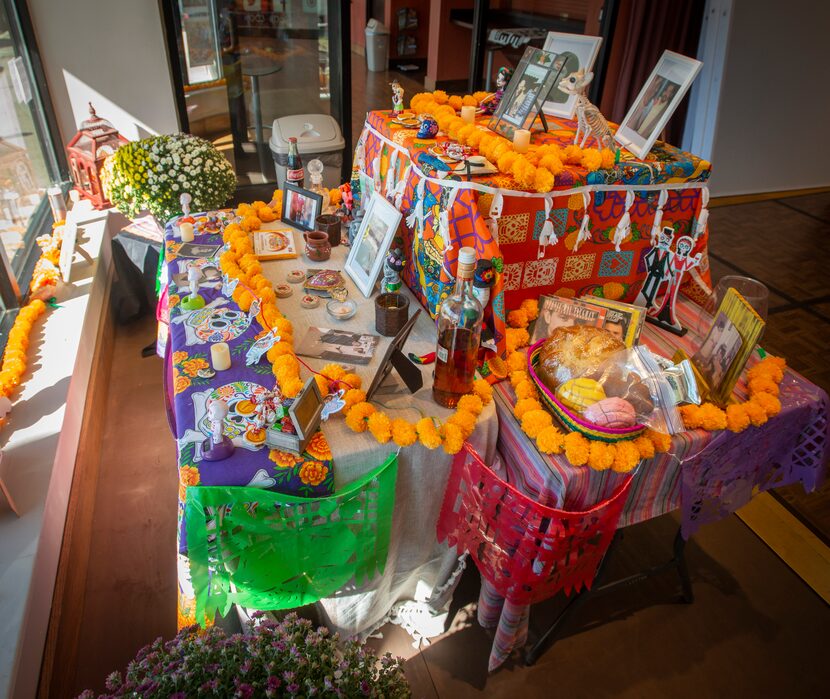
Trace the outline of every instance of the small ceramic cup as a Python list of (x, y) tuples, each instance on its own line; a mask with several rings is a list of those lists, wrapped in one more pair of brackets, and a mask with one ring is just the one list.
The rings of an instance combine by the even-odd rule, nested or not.
[(409, 298), (399, 293), (382, 293), (375, 298), (376, 323), (376, 331), (384, 336), (393, 337), (398, 333), (405, 324), (409, 315)]
[(325, 214), (317, 217), (316, 222), (316, 230), (327, 234), (331, 246), (334, 247), (339, 245), (341, 241), (341, 221), (339, 217), (333, 214)]
[(325, 261), (329, 259), (331, 255), (331, 244), (327, 233), (319, 231), (305, 232), (304, 237), (306, 242), (305, 249), (305, 253), (309, 260), (317, 262)]

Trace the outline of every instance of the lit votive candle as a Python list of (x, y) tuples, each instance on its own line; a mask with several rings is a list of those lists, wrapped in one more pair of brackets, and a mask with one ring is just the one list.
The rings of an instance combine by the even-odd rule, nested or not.
[(467, 123), (473, 124), (475, 120), (475, 116), (476, 108), (475, 106), (466, 105), (461, 107), (460, 115), (462, 120)]
[(518, 153), (526, 153), (529, 147), (531, 132), (525, 129), (517, 129), (514, 134), (513, 140), (514, 150)]
[(231, 361), (228, 343), (223, 342), (211, 344), (211, 363), (215, 371), (223, 371), (229, 369), (231, 366)]
[(192, 223), (188, 222), (184, 222), (179, 224), (179, 229), (181, 240), (184, 242), (192, 242), (194, 239), (194, 228)]

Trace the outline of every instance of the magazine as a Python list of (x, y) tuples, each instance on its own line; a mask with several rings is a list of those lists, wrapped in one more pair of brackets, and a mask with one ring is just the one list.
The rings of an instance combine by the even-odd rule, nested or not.
[(579, 325), (586, 325), (596, 327), (602, 327), (605, 319), (607, 308), (592, 305), (580, 300), (556, 296), (543, 295), (540, 300), (539, 307), (539, 314), (534, 327), (531, 344), (548, 337), (555, 328)]
[(293, 231), (287, 228), (264, 231), (257, 231), (253, 233), (253, 238), (254, 252), (258, 259), (263, 261), (281, 259), (288, 259), (297, 258), (298, 254), (295, 245)]
[(638, 306), (608, 299), (591, 296), (585, 296), (580, 299), (595, 306), (605, 307), (607, 311), (603, 327), (616, 335), (625, 343), (626, 347), (630, 348), (637, 344), (645, 319), (644, 309)]

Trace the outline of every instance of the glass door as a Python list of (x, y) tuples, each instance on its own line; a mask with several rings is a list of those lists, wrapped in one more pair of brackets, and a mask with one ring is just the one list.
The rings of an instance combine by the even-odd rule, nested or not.
[(233, 164), (241, 187), (276, 182), (275, 164), (269, 143), (274, 119), (299, 114), (332, 115), (340, 125), (346, 142), (344, 158), (350, 147), (350, 98), (348, 78), (350, 53), (348, 43), (348, 6), (333, 0), (176, 0), (167, 18), (168, 31), (172, 23), (181, 82), (180, 108), (183, 125), (189, 132), (212, 141)]

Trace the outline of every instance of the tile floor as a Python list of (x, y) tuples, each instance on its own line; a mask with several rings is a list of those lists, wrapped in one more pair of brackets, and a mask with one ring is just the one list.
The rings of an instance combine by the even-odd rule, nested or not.
[[(478, 578), (472, 567), (465, 573), (453, 605), (449, 632), (418, 653), (407, 637), (398, 627), (383, 627), (384, 638), (370, 643), (407, 657), (406, 669), (416, 697), (528, 696), (620, 697), (823, 696), (830, 678), (826, 660), (826, 633), (830, 625), (830, 608), (734, 516), (704, 528), (688, 545), (687, 554), (696, 597), (693, 605), (677, 604), (677, 579), (670, 573), (590, 601), (565, 625), (564, 636), (530, 668), (512, 662), (491, 676), (485, 671), (491, 635), (474, 622)], [(150, 318), (117, 329), (110, 398), (106, 409), (125, 418), (109, 422), (102, 446), (102, 465), (95, 514), (96, 535), (90, 543), (90, 565), (74, 682), (75, 694), (86, 687), (101, 688), (108, 672), (123, 667), (139, 648), (159, 635), (170, 637), (175, 627), (175, 464), (161, 401), (161, 365), (159, 359), (140, 359), (140, 351), (154, 332)], [(712, 209), (712, 267), (715, 275), (747, 272), (768, 283), (773, 293), (765, 347), (786, 354), (797, 370), (830, 390), (830, 376), (825, 359), (830, 351), (830, 293), (822, 267), (830, 252), (830, 194)], [(629, 529), (609, 572), (623, 573), (666, 556), (677, 521), (670, 515)], [(806, 497), (798, 486), (782, 495), (816, 530), (830, 532), (830, 487)], [(553, 600), (533, 608), (531, 631), (537, 633), (562, 601)], [(138, 433), (159, 435), (158, 439), (142, 439), (140, 449), (125, 449)]]

